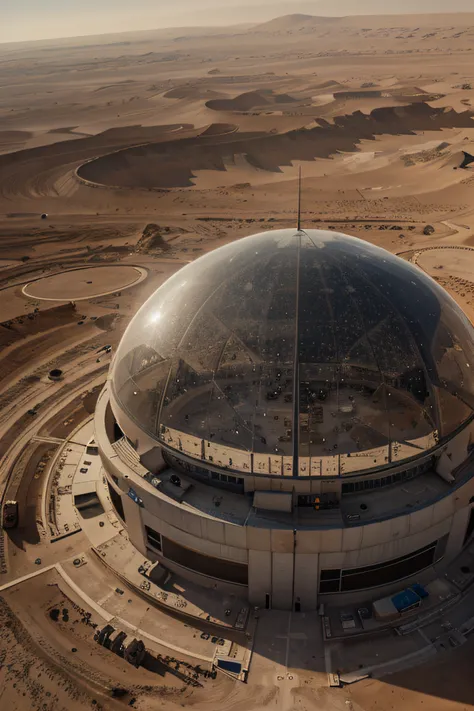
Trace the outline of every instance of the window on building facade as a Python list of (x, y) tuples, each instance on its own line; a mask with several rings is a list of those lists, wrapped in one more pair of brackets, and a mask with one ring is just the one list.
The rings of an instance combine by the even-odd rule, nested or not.
[(319, 593), (327, 593), (352, 591), (381, 586), (409, 577), (430, 566), (442, 557), (444, 547), (437, 546), (438, 541), (434, 541), (426, 546), (408, 555), (386, 561), (376, 565), (347, 569), (322, 569), (320, 575)]

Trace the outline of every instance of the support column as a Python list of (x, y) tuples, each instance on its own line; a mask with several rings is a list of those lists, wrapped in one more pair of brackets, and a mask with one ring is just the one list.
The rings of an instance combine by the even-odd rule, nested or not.
[(470, 515), (471, 507), (468, 506), (455, 513), (452, 519), (451, 526), (445, 553), (445, 561), (448, 562), (454, 558), (461, 551)]
[(293, 576), (294, 553), (272, 553), (272, 606), (277, 609), (284, 610), (292, 610)]
[(141, 508), (127, 495), (122, 494), (122, 501), (124, 512), (126, 525), (129, 538), (133, 546), (145, 556), (146, 556), (146, 537), (141, 515)]
[(296, 606), (299, 601), (301, 611), (308, 611), (317, 609), (318, 593), (319, 565), (319, 553), (296, 553), (295, 558), (294, 605)]
[(272, 555), (270, 551), (249, 550), (248, 557), (248, 588), (249, 602), (254, 605), (264, 608), (266, 605), (266, 596), (269, 595), (271, 606), (272, 583)]

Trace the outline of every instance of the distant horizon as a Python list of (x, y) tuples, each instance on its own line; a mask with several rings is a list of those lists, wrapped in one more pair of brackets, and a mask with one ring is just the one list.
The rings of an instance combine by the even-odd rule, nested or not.
[[(253, 26), (290, 15), (306, 15), (312, 17), (340, 18), (361, 16), (370, 17), (385, 16), (474, 14), (471, 0), (452, 0), (452, 6), (459, 9), (449, 10), (439, 9), (444, 0), (399, 0), (399, 12), (387, 11), (383, 7), (374, 12), (361, 12), (362, 8), (373, 7), (384, 0), (364, 0), (356, 3), (360, 11), (355, 11), (355, 0), (334, 0), (331, 13), (326, 12), (327, 4), (321, 0), (256, 0), (255, 4), (249, 5), (248, 1), (228, 0), (225, 9), (220, 8), (220, 0), (205, 0), (206, 6), (199, 9), (197, 13), (190, 8), (196, 4), (193, 0), (175, 0), (176, 10), (157, 12), (149, 7), (152, 0), (137, 0), (136, 4), (143, 6), (144, 13), (134, 13), (133, 21), (128, 21), (129, 0), (83, 0), (79, 15), (68, 15), (68, 6), (72, 0), (44, 0), (40, 9), (36, 0), (17, 0), (14, 7), (7, 8), (3, 15), (3, 22), (0, 28), (0, 44), (13, 44), (80, 39), (147, 32), (228, 28), (248, 25)], [(142, 18), (143, 26), (136, 26), (137, 15), (145, 19), (147, 6), (151, 15), (148, 22)], [(179, 24), (176, 15), (189, 17), (189, 22)], [(25, 16), (33, 20), (37, 14), (38, 22), (29, 25), (25, 21)], [(104, 7), (112, 1), (117, 13)], [(77, 31), (69, 34), (65, 28), (75, 27)], [(106, 15), (100, 15), (101, 9)]]

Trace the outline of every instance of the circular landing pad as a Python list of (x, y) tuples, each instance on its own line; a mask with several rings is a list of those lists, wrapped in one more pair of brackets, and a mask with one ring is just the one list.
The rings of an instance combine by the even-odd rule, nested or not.
[(451, 246), (427, 248), (420, 251), (416, 259), (416, 263), (429, 274), (434, 277), (443, 278), (467, 282), (474, 282), (474, 249)]
[(49, 301), (76, 301), (85, 300), (101, 296), (105, 296), (130, 287), (144, 280), (148, 274), (145, 269), (133, 266), (102, 266), (71, 269), (63, 272), (40, 278), (26, 284), (22, 290), (23, 294), (32, 298)]

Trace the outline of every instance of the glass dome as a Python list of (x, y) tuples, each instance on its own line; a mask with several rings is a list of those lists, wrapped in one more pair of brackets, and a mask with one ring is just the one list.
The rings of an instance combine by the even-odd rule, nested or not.
[(416, 267), (371, 244), (336, 232), (284, 229), (257, 234), (219, 248), (180, 270), (152, 295), (129, 324), (115, 356), (112, 375), (113, 409), (120, 425), (122, 410), (141, 430), (170, 449), (218, 467), (239, 472), (291, 476), (338, 476), (388, 466), (422, 455), (449, 436), (474, 413), (474, 329), (454, 300), (433, 280)]

